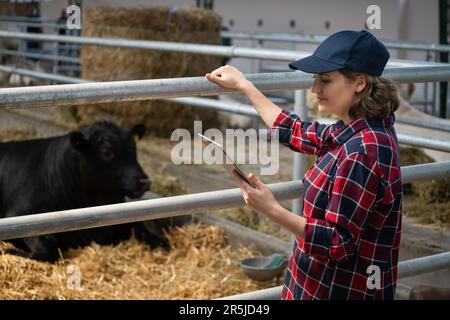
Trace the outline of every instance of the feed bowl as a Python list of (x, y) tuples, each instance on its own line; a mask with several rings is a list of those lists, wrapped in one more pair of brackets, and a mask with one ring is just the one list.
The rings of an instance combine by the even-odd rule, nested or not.
[(277, 276), (285, 269), (287, 265), (288, 257), (284, 255), (280, 254), (272, 254), (274, 255), (258, 257), (248, 258), (240, 261), (240, 265), (244, 271), (246, 275), (252, 279), (260, 281), (265, 281), (270, 280)]

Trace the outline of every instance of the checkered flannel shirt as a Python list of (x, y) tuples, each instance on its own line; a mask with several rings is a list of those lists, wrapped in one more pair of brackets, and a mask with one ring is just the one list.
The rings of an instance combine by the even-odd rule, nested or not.
[(296, 237), (288, 265), (282, 295), (283, 299), (394, 299), (401, 230), (401, 213), (402, 191), (398, 146), (393, 115), (384, 119), (358, 119), (347, 125), (341, 120), (331, 125), (326, 125), (315, 122), (302, 122), (298, 116), (284, 109), (278, 116), (273, 125), (272, 138), (277, 131), (280, 142), (295, 151), (317, 156), (317, 161), (306, 173), (303, 179), (304, 186), (303, 215), (306, 219), (305, 238)]

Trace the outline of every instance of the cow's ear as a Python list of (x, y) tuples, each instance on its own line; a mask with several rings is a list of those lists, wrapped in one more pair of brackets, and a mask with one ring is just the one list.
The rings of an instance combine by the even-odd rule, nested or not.
[(74, 131), (69, 134), (72, 147), (76, 150), (80, 152), (82, 152), (86, 151), (88, 146), (88, 142), (80, 131)]
[(138, 124), (131, 128), (131, 134), (134, 138), (136, 135), (138, 139), (140, 139), (144, 136), (145, 132), (145, 126), (142, 124)]

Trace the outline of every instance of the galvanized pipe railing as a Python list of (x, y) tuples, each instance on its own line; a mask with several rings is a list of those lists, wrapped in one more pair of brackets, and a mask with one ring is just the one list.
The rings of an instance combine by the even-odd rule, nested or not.
[[(125, 101), (150, 100), (192, 96), (206, 96), (237, 93), (237, 90), (226, 89), (208, 81), (203, 77), (192, 77), (190, 78), (180, 78), (124, 81), (117, 81), (96, 83), (74, 84), (0, 89), (0, 107), (16, 108), (37, 107), (52, 105), (56, 106)], [(248, 79), (254, 83), (257, 88), (263, 91), (276, 91), (304, 89), (309, 88), (313, 82), (312, 75), (301, 72), (286, 72), (284, 73), (254, 74), (247, 75)], [(386, 77), (401, 82), (409, 82), (446, 81), (450, 79), (450, 65), (436, 67), (421, 67), (387, 68), (383, 74)]]
[(309, 54), (305, 52), (299, 52), (284, 50), (255, 49), (251, 48), (201, 44), (159, 41), (139, 40), (112, 38), (84, 37), (43, 34), (24, 33), (18, 32), (0, 31), (0, 38), (9, 38), (27, 40), (58, 42), (72, 43), (76, 44), (105, 46), (155, 50), (161, 51), (206, 54), (231, 57), (254, 58), (284, 61), (293, 61)]
[[(450, 268), (450, 252), (446, 252), (442, 253), (399, 262), (398, 267), (398, 279), (401, 279), (421, 274), (433, 272)], [(280, 300), (283, 286), (278, 286), (276, 287), (254, 291), (221, 298), (216, 300)]]
[[(227, 31), (221, 31), (221, 37), (227, 38), (242, 39), (257, 40), (283, 42), (292, 42), (318, 44), (322, 42), (328, 36), (324, 35), (307, 35), (283, 33), (251, 33)], [(399, 42), (386, 39), (381, 39), (387, 48), (426, 51), (450, 52), (450, 46), (431, 43), (420, 43), (408, 41), (403, 41)], [(0, 23), (15, 23), (23, 26), (46, 27), (51, 28), (66, 29), (65, 24), (58, 23), (56, 20), (35, 18), (31, 17), (20, 17), (0, 16)]]
[[(9, 38), (25, 40), (60, 42), (80, 44), (131, 48), (173, 52), (178, 52), (204, 54), (221, 56), (271, 60), (280, 61), (290, 61), (305, 57), (311, 54), (310, 52), (304, 52), (288, 50), (253, 48), (242, 47), (213, 45), (189, 43), (141, 40), (133, 40), (121, 38), (109, 38), (87, 37), (69, 36), (46, 34), (25, 33), (21, 32), (0, 31), (0, 38)], [(387, 66), (390, 67), (416, 66), (433, 66), (446, 65), (438, 63), (423, 61), (414, 61), (390, 59)]]
[[(266, 34), (248, 34), (237, 32), (222, 32), (221, 37), (229, 37), (237, 39), (262, 40), (271, 41), (294, 42), (315, 44), (319, 44), (328, 37), (324, 36), (318, 36), (286, 35), (274, 34), (270, 35)], [(432, 44), (426, 44), (402, 42), (383, 41), (387, 48), (393, 49), (425, 51), (450, 52), (450, 45)], [(79, 41), (67, 39), (48, 37), (54, 35), (43, 34), (39, 35), (42, 37), (28, 37), (19, 32), (7, 31), (3, 31), (4, 33), (0, 34), (0, 37), (4, 37), (27, 40), (50, 41), (69, 42), (79, 44), (93, 44), (92, 42), (88, 43), (83, 40)], [(154, 42), (152, 41), (139, 41), (134, 43), (130, 42), (124, 43), (119, 46), (131, 47), (135, 48), (136, 43), (143, 42)], [(65, 29), (64, 26), (49, 24), (45, 23), (42, 27), (51, 27), (61, 29)], [(95, 45), (111, 45), (110, 42), (105, 42), (97, 41)], [(102, 39), (100, 38), (74, 37), (76, 38), (85, 39)], [(280, 60), (271, 58), (261, 57), (262, 59), (275, 60)], [(28, 23), (28, 25), (37, 25), (40, 23)], [(143, 48), (140, 44), (139, 48), (146, 49), (151, 49), (147, 47)], [(127, 39), (115, 39), (122, 41)], [(219, 54), (220, 55), (228, 55), (224, 53)], [(229, 48), (233, 48), (233, 46), (228, 46)], [(284, 50), (275, 50), (281, 52)], [(280, 59), (284, 61), (285, 57)], [(261, 49), (261, 53), (265, 50)], [(8, 32), (10, 35), (6, 36)], [(69, 36), (68, 38), (75, 38)], [(288, 59), (293, 60), (292, 57)], [(168, 51), (172, 51), (170, 48)]]
[[(147, 200), (93, 207), (6, 218), (0, 219), (0, 240), (34, 236), (117, 224), (171, 217), (212, 210), (235, 207), (245, 205), (239, 188), (231, 189), (202, 193)], [(406, 183), (426, 179), (441, 178), (450, 176), (450, 161), (402, 167), (402, 182)], [(301, 180), (271, 184), (268, 185), (278, 200), (290, 200), (300, 197), (303, 186)]]
[[(250, 105), (239, 103), (228, 103), (216, 100), (191, 97), (185, 97), (181, 98), (167, 99), (173, 102), (183, 104), (208, 108), (208, 107), (212, 107), (217, 110), (255, 117), (258, 117), (256, 110)], [(0, 71), (35, 77), (36, 78), (50, 80), (58, 82), (75, 84), (78, 83), (90, 83), (94, 81), (83, 80), (79, 78), (57, 75), (49, 73), (17, 68), (6, 66), (0, 66)], [(450, 132), (450, 125), (429, 121), (424, 122), (423, 120), (400, 115), (396, 115), (396, 121), (400, 123), (412, 125), (442, 131)]]
[(435, 130), (450, 132), (450, 125), (448, 124), (443, 123), (431, 120), (427, 120), (410, 117), (411, 116), (396, 115), (396, 122), (404, 124), (406, 124), (414, 126), (427, 128)]
[(39, 59), (42, 60), (49, 60), (74, 63), (80, 64), (80, 59), (76, 57), (65, 56), (40, 53), (30, 52), (21, 52), (14, 50), (0, 49), (0, 55), (6, 55), (22, 57)]
[[(325, 40), (328, 36), (316, 35), (306, 35), (279, 33), (273, 33), (269, 34), (265, 33), (249, 33), (226, 31), (221, 32), (222, 37), (237, 39), (260, 40), (264, 41), (285, 42), (291, 42), (315, 44), (319, 44)], [(446, 52), (450, 52), (450, 45), (445, 45), (429, 43), (417, 43), (405, 41), (398, 42), (382, 39), (383, 44), (388, 48), (395, 49), (426, 51)]]
[(397, 132), (398, 143), (429, 149), (435, 150), (439, 151), (450, 152), (450, 141), (446, 140), (442, 140), (421, 136), (414, 135), (405, 133)]
[[(0, 72), (13, 73), (25, 76), (29, 76), (34, 78), (50, 80), (52, 81), (66, 83), (90, 83), (92, 82), (72, 77), (55, 74), (45, 73), (37, 71), (27, 69), (17, 68), (6, 66), (0, 65)], [(7, 89), (12, 89), (11, 87)], [(17, 108), (18, 106), (14, 107)]]
[[(183, 97), (179, 98), (175, 98), (163, 99), (175, 103), (200, 107), (249, 116), (258, 117), (256, 110), (250, 105), (231, 103), (210, 99), (194, 97)], [(447, 141), (409, 134), (402, 133), (398, 132), (398, 141), (403, 144), (446, 152), (450, 152), (450, 141)], [(0, 71), (15, 73), (28, 76), (60, 82), (69, 83), (92, 83), (94, 82), (78, 78), (64, 76), (23, 69), (18, 69), (10, 67), (0, 66)]]

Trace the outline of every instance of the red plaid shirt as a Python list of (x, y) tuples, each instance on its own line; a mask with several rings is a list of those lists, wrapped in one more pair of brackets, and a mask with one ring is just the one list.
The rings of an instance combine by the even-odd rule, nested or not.
[[(307, 171), (303, 180), (304, 186), (303, 214), (306, 219), (305, 240), (297, 236), (289, 261), (282, 293), (282, 299), (393, 299), (396, 286), (401, 227), (401, 213), (402, 191), (398, 146), (394, 125), (394, 115), (384, 119), (358, 119), (347, 125), (341, 120), (329, 126), (315, 122), (301, 122), (298, 116), (283, 109), (273, 124), (272, 135), (277, 131), (279, 135), (279, 140), (294, 151), (317, 155), (317, 162)], [(380, 272), (373, 271), (372, 266), (377, 266)], [(373, 280), (379, 274), (379, 283)]]

